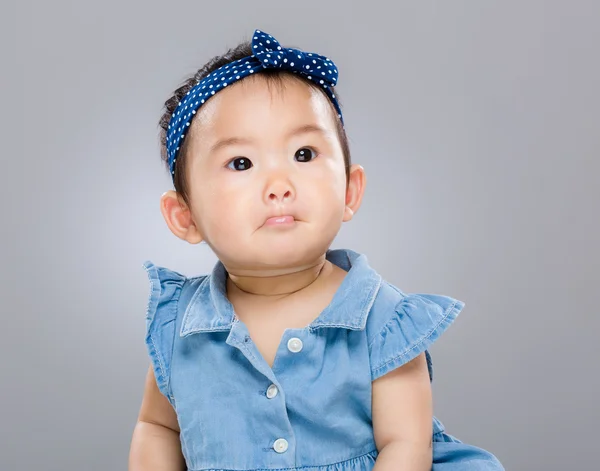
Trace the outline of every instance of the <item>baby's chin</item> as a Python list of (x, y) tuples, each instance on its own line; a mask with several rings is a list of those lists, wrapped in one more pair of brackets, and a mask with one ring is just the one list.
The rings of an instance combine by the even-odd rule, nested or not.
[(306, 243), (309, 241), (298, 241), (294, 243), (273, 243), (262, 246), (256, 245), (244, 248), (240, 247), (236, 250), (225, 250), (217, 255), (224, 264), (231, 267), (237, 271), (262, 271), (275, 276), (311, 266), (318, 262), (324, 255), (329, 245), (325, 243)]

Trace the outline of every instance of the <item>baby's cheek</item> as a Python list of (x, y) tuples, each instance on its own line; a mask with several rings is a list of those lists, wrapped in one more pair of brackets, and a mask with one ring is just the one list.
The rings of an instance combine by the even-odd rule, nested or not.
[(210, 228), (211, 236), (215, 243), (229, 244), (234, 235), (238, 233), (238, 217), (225, 210), (211, 214), (211, 230)]
[(334, 216), (342, 213), (345, 206), (345, 186), (336, 180), (328, 182), (330, 183), (326, 186), (326, 191), (322, 195), (322, 200), (324, 204), (322, 206), (329, 216)]

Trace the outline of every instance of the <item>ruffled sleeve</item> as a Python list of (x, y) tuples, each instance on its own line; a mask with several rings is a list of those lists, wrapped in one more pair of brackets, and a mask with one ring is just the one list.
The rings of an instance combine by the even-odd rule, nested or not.
[(432, 370), (431, 359), (427, 350), (453, 322), (465, 305), (462, 301), (446, 296), (430, 294), (405, 294), (395, 308), (382, 312), (371, 313), (375, 318), (372, 322), (373, 326), (369, 336), (369, 349), (372, 381), (407, 363), (422, 353), (426, 353), (430, 377), (432, 377)]
[(173, 404), (173, 398), (170, 388), (170, 370), (175, 336), (178, 307), (178, 303), (186, 277), (178, 273), (165, 268), (156, 266), (151, 261), (145, 261), (143, 266), (147, 273), (150, 283), (150, 291), (146, 314), (146, 336), (145, 341), (158, 387), (162, 394)]

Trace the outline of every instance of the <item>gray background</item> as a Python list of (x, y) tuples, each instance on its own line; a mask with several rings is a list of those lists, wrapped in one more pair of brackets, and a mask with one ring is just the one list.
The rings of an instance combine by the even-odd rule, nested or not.
[(35, 0), (2, 4), (2, 122), (1, 341), (0, 470), (125, 470), (148, 361), (143, 341), (148, 282), (141, 263), (148, 259), (191, 276), (209, 271), (215, 260), (206, 246), (190, 246), (170, 234), (157, 206), (162, 193), (171, 183), (159, 160), (157, 123), (163, 102), (182, 80), (210, 57), (249, 37), (255, 28), (266, 30), (286, 44), (331, 56), (341, 69), (339, 87), (355, 162), (364, 164), (369, 179), (364, 205), (354, 221), (344, 228), (335, 244), (365, 252), (374, 267), (405, 291), (445, 293), (467, 302), (459, 319), (432, 349), (435, 365), (435, 411), (450, 433), (494, 452), (509, 470), (597, 469), (598, 379), (599, 185), (600, 116), (599, 1), (537, 1), (301, 2), (45, 1)]

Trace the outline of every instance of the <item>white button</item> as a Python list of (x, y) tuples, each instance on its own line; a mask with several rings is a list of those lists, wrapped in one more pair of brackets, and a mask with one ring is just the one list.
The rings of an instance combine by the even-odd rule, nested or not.
[(286, 439), (280, 438), (275, 441), (273, 447), (274, 445), (274, 450), (278, 453), (282, 453), (286, 452), (288, 448), (288, 443)]
[(267, 398), (270, 399), (274, 398), (278, 393), (278, 389), (276, 385), (272, 384), (268, 387), (266, 394)]
[(297, 353), (301, 351), (303, 347), (303, 345), (302, 341), (298, 338), (290, 338), (287, 345), (289, 350), (294, 353)]

